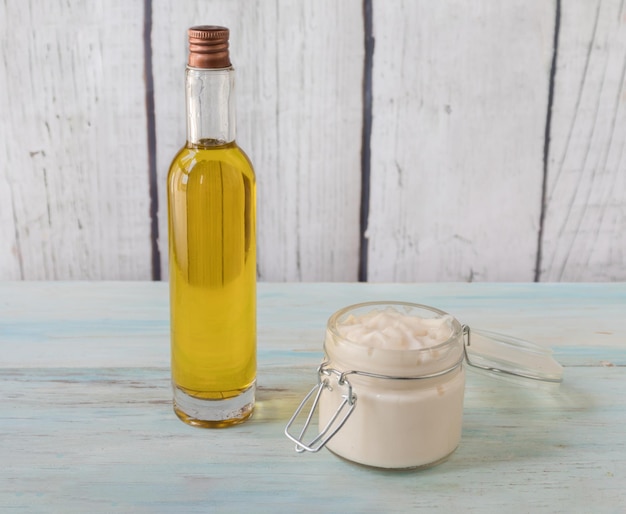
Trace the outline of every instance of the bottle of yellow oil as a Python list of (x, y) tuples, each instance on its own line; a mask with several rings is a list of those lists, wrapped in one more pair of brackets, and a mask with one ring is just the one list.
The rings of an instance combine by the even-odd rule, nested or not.
[(255, 175), (249, 159), (235, 142), (234, 70), (230, 62), (228, 45), (229, 31), (225, 27), (199, 26), (189, 28), (189, 59), (186, 71), (187, 142), (173, 160), (167, 178), (171, 331), (171, 369), (175, 412), (185, 423), (205, 427), (224, 427), (242, 422), (252, 414), (255, 398), (256, 354), (256, 216)]

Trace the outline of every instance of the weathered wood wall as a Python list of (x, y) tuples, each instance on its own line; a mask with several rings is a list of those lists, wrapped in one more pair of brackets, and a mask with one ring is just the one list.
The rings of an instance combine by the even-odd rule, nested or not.
[(186, 54), (185, 28), (198, 23), (224, 24), (231, 28), (231, 49), (237, 70), (238, 140), (255, 164), (259, 185), (258, 209), (259, 279), (271, 281), (458, 281), (603, 281), (626, 280), (626, 7), (621, 0), (410, 1), (358, 0), (131, 0), (45, 2), (6, 0), (0, 10), (0, 279), (146, 279), (167, 277), (165, 178), (170, 159), (184, 141), (183, 73)]

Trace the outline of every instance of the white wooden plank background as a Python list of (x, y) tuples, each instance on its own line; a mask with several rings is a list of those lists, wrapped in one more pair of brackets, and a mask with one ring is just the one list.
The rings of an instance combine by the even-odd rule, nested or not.
[(544, 241), (542, 278), (555, 281), (593, 281), (624, 280), (626, 272), (626, 15), (624, 1), (578, 0), (564, 3), (563, 8), (553, 111), (555, 128), (551, 148)]
[(140, 2), (26, 2), (13, 0), (0, 4), (0, 73), (2, 88), (0, 99), (1, 124), (0, 137), (0, 219), (2, 223), (0, 247), (0, 277), (6, 279), (145, 279), (151, 277), (146, 154), (142, 29), (142, 6)]
[[(626, 96), (624, 80), (626, 57), (626, 8), (621, 0), (473, 2), (471, 7), (461, 0), (386, 2), (379, 0), (322, 1), (268, 0), (134, 0), (45, 2), (6, 0), (0, 9), (0, 279), (142, 279), (167, 277), (165, 178), (170, 159), (184, 140), (183, 72), (186, 52), (185, 29), (195, 23), (219, 23), (231, 26), (233, 60), (238, 70), (238, 140), (254, 161), (259, 181), (259, 279), (270, 281), (353, 281), (365, 262), (369, 281), (462, 280), (520, 281), (545, 280), (606, 281), (626, 280)], [(370, 175), (361, 181), (363, 124), (372, 121)], [(369, 189), (367, 244), (361, 256), (359, 217), (362, 186)], [(373, 69), (366, 69), (365, 37), (374, 37)], [(363, 94), (363, 78), (372, 72), (371, 111)], [(151, 229), (151, 208), (158, 206), (158, 241)], [(373, 13), (371, 35), (367, 31), (367, 9)], [(148, 145), (149, 133), (155, 134), (156, 148)], [(150, 178), (159, 186), (151, 199)], [(154, 94), (154, 113), (145, 101)], [(155, 167), (148, 165), (154, 150)]]
[[(172, 157), (185, 140), (184, 95), (184, 66), (187, 54), (186, 29), (200, 20), (210, 20), (231, 28), (231, 59), (237, 71), (238, 140), (255, 165), (258, 183), (258, 267), (260, 280), (355, 280), (357, 276), (360, 186), (361, 106), (360, 86), (363, 74), (361, 0), (304, 2), (293, 0), (246, 2), (185, 0), (155, 2), (153, 32), (159, 183), (163, 185)], [(166, 272), (166, 210), (165, 187), (159, 196), (162, 269)]]
[(385, 1), (374, 1), (374, 34), (377, 46), (374, 53), (372, 154), (369, 275), (371, 280), (385, 281), (486, 280), (533, 280), (542, 189), (542, 157), (555, 8), (544, 0), (505, 2), (482, 2), (480, 6), (463, 1), (432, 2), (407, 0), (392, 10)]

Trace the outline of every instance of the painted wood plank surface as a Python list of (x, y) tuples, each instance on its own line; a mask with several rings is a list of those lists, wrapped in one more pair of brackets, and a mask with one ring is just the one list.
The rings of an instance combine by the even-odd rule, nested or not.
[(371, 281), (504, 280), (533, 280), (541, 199), (543, 141), (555, 12), (550, 3), (539, 0), (476, 5), (465, 2), (404, 2), (394, 8), (384, 1), (374, 2), (374, 34), (376, 41), (374, 56), (371, 194), (369, 233), (369, 277)]
[(358, 265), (358, 220), (360, 204), (361, 86), (363, 71), (363, 41), (362, 4), (361, 0), (312, 2), (274, 1), (245, 2), (189, 0), (154, 3), (153, 49), (158, 151), (159, 195), (162, 269), (167, 269), (165, 181), (171, 158), (185, 141), (184, 70), (187, 56), (186, 31), (189, 26), (200, 23), (222, 24), (231, 28), (231, 58), (237, 71), (238, 141), (254, 163), (258, 185), (258, 272), (260, 280), (356, 280)]
[(558, 63), (556, 72), (549, 168), (543, 241), (542, 280), (573, 281), (581, 280), (600, 281), (623, 280), (626, 276), (626, 7), (622, 1), (581, 1), (563, 2), (559, 35)]
[(0, 136), (0, 279), (23, 279), (145, 279), (150, 277), (150, 234), (148, 212), (147, 171), (143, 72), (142, 7), (141, 2), (58, 2), (8, 1), (0, 4), (0, 87), (0, 109), (2, 113)]
[[(192, 24), (215, 21), (232, 27), (232, 53), (238, 72), (239, 141), (255, 162), (259, 183), (259, 278), (268, 281), (354, 281), (360, 267), (369, 281), (617, 281), (626, 279), (625, 115), (626, 9), (622, 0), (506, 2), (429, 2), (249, 0), (162, 0), (37, 2), (6, 0), (0, 6), (0, 279), (167, 279), (165, 176), (171, 158), (184, 139), (183, 68), (186, 54), (185, 29)], [(360, 208), (370, 223), (360, 226)]]
[[(622, 512), (626, 501), (626, 397), (626, 326), (623, 315), (626, 304), (626, 284), (259, 284), (259, 388), (257, 412), (249, 423), (227, 430), (203, 430), (185, 426), (171, 411), (168, 360), (167, 285), (161, 282), (0, 283), (0, 460), (0, 507), (7, 512), (237, 512), (308, 512), (313, 508), (333, 512), (404, 512), (420, 509), (445, 512)], [(284, 424), (314, 379), (326, 319), (336, 308), (362, 300), (382, 299), (417, 299), (446, 309), (462, 320), (554, 346), (565, 369), (565, 382), (558, 388), (539, 389), (522, 387), (473, 373), (468, 376), (463, 435), (460, 447), (445, 463), (426, 471), (384, 472), (350, 464), (325, 451), (315, 455), (298, 455), (282, 433)]]
[[(283, 346), (289, 350), (320, 354), (326, 321), (333, 312), (347, 305), (368, 301), (396, 300), (425, 304), (445, 310), (472, 327), (504, 333), (552, 347), (603, 349), (610, 352), (594, 361), (596, 365), (613, 351), (626, 345), (626, 297), (623, 284), (492, 284), (488, 283), (408, 284), (377, 284), (347, 283), (331, 288), (325, 283), (294, 284), (258, 283), (259, 349)], [(169, 365), (169, 326), (168, 285), (160, 282), (33, 282), (0, 282), (0, 342), (11, 350), (0, 353), (0, 366), (5, 367), (157, 367)], [(586, 359), (571, 365), (590, 364)], [(34, 352), (31, 344), (38, 345)]]

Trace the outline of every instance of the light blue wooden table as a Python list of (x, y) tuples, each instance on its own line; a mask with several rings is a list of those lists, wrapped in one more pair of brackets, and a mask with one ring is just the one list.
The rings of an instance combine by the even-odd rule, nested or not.
[[(0, 512), (408, 512), (421, 509), (425, 512), (626, 512), (626, 284), (479, 284), (378, 285), (374, 284), (259, 284), (259, 341), (258, 406), (252, 421), (232, 429), (208, 430), (189, 427), (175, 417), (170, 404), (167, 283), (68, 283), (24, 282), (0, 284)], [(339, 307), (362, 301), (394, 299), (423, 303), (444, 309), (471, 326), (508, 333), (554, 348), (556, 357), (565, 367), (565, 382), (558, 388), (521, 387), (477, 373), (468, 373), (463, 439), (458, 449), (444, 464), (422, 471), (388, 472), (361, 467), (342, 460), (325, 450), (317, 454), (298, 455), (283, 434), (284, 424), (315, 379), (326, 319)]]

